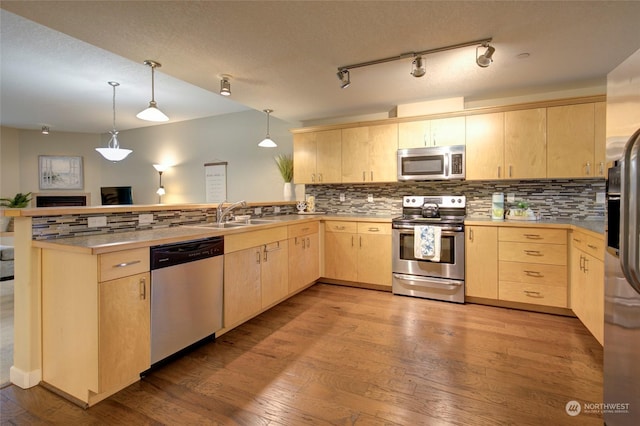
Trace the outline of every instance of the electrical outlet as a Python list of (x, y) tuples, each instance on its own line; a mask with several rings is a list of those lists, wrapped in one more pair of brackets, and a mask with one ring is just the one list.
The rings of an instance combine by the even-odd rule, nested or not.
[(254, 214), (258, 215), (262, 213), (262, 208), (260, 207), (255, 207), (254, 210)]
[(106, 216), (101, 216), (97, 217), (88, 217), (87, 224), (88, 227), (91, 228), (101, 227), (105, 227), (107, 223), (107, 219)]
[(142, 214), (138, 215), (138, 221), (140, 225), (147, 224), (149, 224), (153, 222), (153, 214)]
[(281, 209), (279, 206), (274, 206), (274, 213), (280, 213)]
[(605, 202), (605, 193), (603, 192), (597, 192), (596, 195), (596, 203), (599, 204), (604, 204)]
[(346, 197), (344, 193), (340, 193), (339, 198), (340, 202), (344, 202), (346, 199)]
[(370, 204), (371, 203), (374, 201), (373, 196), (372, 194), (368, 194), (367, 196), (367, 200)]
[(513, 193), (507, 193), (507, 202), (511, 202), (511, 203), (515, 202), (515, 194)]

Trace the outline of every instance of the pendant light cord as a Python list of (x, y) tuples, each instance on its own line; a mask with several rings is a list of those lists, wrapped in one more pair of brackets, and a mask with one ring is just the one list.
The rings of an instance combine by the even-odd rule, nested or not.
[(117, 138), (117, 134), (119, 133), (116, 129), (116, 109), (115, 105), (116, 93), (116, 87), (119, 86), (119, 83), (111, 81), (107, 82), (112, 86), (113, 90), (112, 106), (113, 112), (113, 130), (110, 132), (112, 136), (107, 147), (111, 148), (118, 149), (119, 145)]

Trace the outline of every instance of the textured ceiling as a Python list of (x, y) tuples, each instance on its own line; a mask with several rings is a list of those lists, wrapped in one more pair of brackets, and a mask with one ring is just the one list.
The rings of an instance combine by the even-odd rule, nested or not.
[[(134, 117), (150, 99), (150, 70), (141, 63), (148, 58), (163, 64), (156, 74), (156, 99), (160, 108), (176, 121), (243, 110), (273, 108), (273, 116), (292, 122), (304, 122), (333, 117), (386, 112), (398, 104), (460, 96), (468, 100), (604, 85), (607, 73), (640, 47), (640, 2), (578, 1), (467, 1), (255, 1), (84, 1), (2, 1), (1, 101), (3, 125), (24, 128), (38, 128), (42, 123), (66, 131), (106, 132), (111, 124), (111, 89), (105, 81), (118, 80), (118, 128), (125, 129), (150, 125)], [(337, 67), (410, 52), (430, 49), (493, 36), (495, 62), (487, 69), (476, 67), (474, 46), (426, 56), (427, 76), (418, 79), (410, 76), (411, 59), (352, 70), (350, 88), (341, 91), (336, 74)], [(218, 95), (220, 74), (232, 74), (231, 100)], [(517, 57), (523, 51), (531, 55), (524, 60)]]

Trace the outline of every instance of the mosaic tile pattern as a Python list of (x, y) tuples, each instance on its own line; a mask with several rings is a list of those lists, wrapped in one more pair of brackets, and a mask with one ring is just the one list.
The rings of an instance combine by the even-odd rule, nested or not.
[[(345, 214), (400, 215), (402, 210), (401, 201), (403, 195), (433, 195), (448, 194), (465, 195), (467, 199), (467, 216), (491, 217), (491, 200), (493, 192), (499, 192), (508, 193), (514, 193), (516, 202), (525, 200), (533, 210), (540, 213), (544, 219), (603, 220), (605, 211), (605, 204), (596, 204), (596, 193), (605, 191), (605, 181), (601, 179), (581, 179), (575, 180), (472, 181), (453, 181), (403, 182), (379, 184), (306, 185), (306, 194), (315, 196), (317, 209), (331, 214)], [(515, 207), (514, 203), (505, 202), (505, 209)], [(345, 202), (340, 202), (340, 194), (345, 194)], [(373, 196), (373, 202), (367, 202), (368, 194)]]
[[(216, 208), (209, 209), (181, 210), (140, 211), (127, 213), (113, 213), (109, 214), (101, 213), (81, 215), (39, 216), (33, 217), (32, 224), (32, 239), (41, 240), (122, 232), (152, 229), (190, 224), (204, 223), (216, 220)], [(271, 206), (263, 206), (261, 215), (255, 215), (253, 207), (234, 209), (234, 215), (248, 214), (257, 217), (266, 217), (274, 214), (275, 206), (281, 207), (279, 214), (292, 214), (296, 211), (293, 205), (279, 205), (275, 204)], [(104, 227), (92, 228), (87, 227), (89, 217), (99, 217), (106, 216), (108, 224)], [(138, 220), (139, 214), (153, 214), (153, 221), (149, 224), (139, 225)]]

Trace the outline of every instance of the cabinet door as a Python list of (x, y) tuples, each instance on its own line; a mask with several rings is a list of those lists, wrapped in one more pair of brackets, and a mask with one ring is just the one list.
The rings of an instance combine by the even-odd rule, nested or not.
[(424, 147), (431, 143), (430, 130), (431, 120), (421, 120), (419, 121), (403, 122), (398, 125), (398, 149), (420, 147)]
[(284, 240), (265, 245), (262, 250), (262, 268), (261, 272), (262, 294), (262, 308), (269, 306), (287, 296), (289, 290), (288, 275), (288, 241)]
[(595, 117), (594, 130), (595, 134), (594, 149), (594, 175), (597, 177), (602, 177), (606, 178), (606, 173), (608, 168), (606, 164), (606, 102), (597, 102), (595, 105)]
[(136, 380), (141, 372), (147, 370), (150, 366), (150, 275), (149, 272), (99, 283), (99, 381), (100, 393), (121, 387)]
[(304, 257), (303, 257), (305, 264), (304, 285), (307, 285), (317, 280), (320, 276), (320, 254), (319, 247), (320, 249), (319, 234), (317, 233), (306, 235), (306, 243), (303, 249), (304, 253)]
[(594, 177), (594, 159), (595, 137), (594, 118), (595, 114), (594, 103), (553, 107), (547, 109), (548, 119), (548, 178)]
[(326, 131), (317, 132), (316, 157), (316, 183), (339, 183), (342, 181), (341, 160), (342, 155), (341, 130), (330, 130)]
[(293, 147), (294, 169), (294, 182), (297, 184), (304, 184), (315, 183), (316, 175), (316, 140), (317, 132), (310, 132), (308, 133), (298, 133), (293, 135)]
[(262, 255), (260, 247), (255, 247), (230, 253), (224, 254), (224, 326), (228, 328), (234, 325), (260, 311), (262, 306), (261, 283), (261, 259)]
[(342, 129), (342, 183), (356, 183), (368, 181), (367, 172), (369, 169), (368, 127), (357, 127), (353, 128)]
[(355, 281), (357, 280), (357, 234), (353, 233), (337, 232), (325, 232), (325, 276), (328, 278)]
[(397, 182), (397, 160), (398, 138), (398, 124), (387, 124), (383, 125), (373, 126), (369, 127), (369, 150), (368, 154), (369, 158), (369, 168), (368, 175), (366, 180), (373, 182)]
[(546, 148), (547, 138), (546, 109), (542, 108), (505, 112), (505, 134), (504, 150), (505, 166), (505, 179), (547, 178), (547, 152)]
[(319, 238), (317, 233), (294, 237), (289, 239), (289, 293), (294, 292), (304, 287), (319, 278)]
[(586, 299), (584, 302), (584, 317), (583, 322), (598, 341), (603, 345), (604, 309), (604, 263), (590, 255), (585, 255), (586, 262), (585, 267), (585, 288)]
[(391, 286), (392, 276), (392, 244), (391, 235), (363, 234), (358, 234), (358, 250), (357, 255), (358, 259), (357, 276), (357, 281), (359, 282)]
[(504, 113), (487, 114), (475, 115), (466, 117), (466, 153), (468, 160), (466, 163), (466, 176), (467, 180), (499, 179), (504, 178)]
[(497, 227), (474, 226), (467, 226), (465, 229), (466, 244), (465, 245), (465, 261), (466, 269), (465, 278), (466, 296), (480, 297), (491, 299), (498, 299), (498, 231)]
[(465, 117), (453, 117), (451, 118), (435, 119), (431, 121), (430, 131), (431, 135), (431, 146), (440, 146), (465, 145), (466, 141), (465, 134)]

